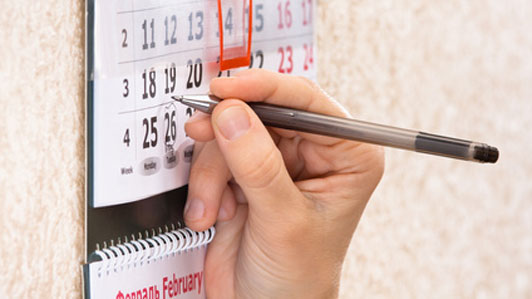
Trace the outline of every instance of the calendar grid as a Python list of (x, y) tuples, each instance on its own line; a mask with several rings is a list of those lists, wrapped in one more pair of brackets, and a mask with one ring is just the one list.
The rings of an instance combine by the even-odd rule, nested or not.
[(313, 53), (315, 38), (310, 5), (315, 5), (315, 0), (254, 0), (252, 5), (253, 13), (252, 31), (253, 35), (250, 60), (249, 64), (236, 69), (220, 71), (220, 29), (224, 34), (224, 48), (235, 48), (240, 45), (242, 30), (246, 30), (245, 21), (249, 13), (248, 7), (225, 0), (220, 17), (215, 0), (179, 0), (172, 1), (150, 0), (97, 0), (97, 13), (95, 51), (94, 119), (99, 120), (94, 126), (94, 207), (104, 207), (130, 203), (180, 188), (187, 184), (194, 142), (185, 134), (184, 125), (194, 111), (172, 101), (170, 96), (177, 95), (208, 93), (209, 83), (215, 77), (229, 76), (239, 70), (250, 68), (259, 68), (315, 79), (315, 68)]
[[(121, 61), (117, 64), (127, 64), (147, 61), (171, 56), (180, 54), (184, 54), (192, 52), (200, 51), (206, 49), (216, 49), (220, 47), (217, 45), (201, 47), (196, 48), (181, 50), (154, 56), (133, 60)], [(302, 34), (286, 35), (286, 36), (258, 39), (254, 40), (254, 44), (267, 43), (265, 42), (278, 41), (313, 36), (313, 33), (304, 33)], [(234, 46), (237, 44), (229, 45), (230, 46)]]

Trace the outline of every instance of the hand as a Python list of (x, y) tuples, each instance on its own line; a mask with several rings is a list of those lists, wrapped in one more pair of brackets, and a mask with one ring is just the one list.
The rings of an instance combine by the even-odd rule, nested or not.
[(208, 248), (205, 269), (207, 297), (212, 298), (328, 298), (337, 296), (342, 264), (352, 236), (366, 204), (380, 179), (384, 168), (383, 150), (377, 146), (286, 130), (265, 128), (256, 115), (244, 101), (269, 103), (337, 116), (346, 117), (346, 112), (309, 80), (260, 70), (246, 70), (231, 78), (214, 79), (211, 84), (211, 93), (225, 100), (218, 105), (211, 116), (201, 113), (195, 114), (185, 125), (186, 133), (197, 141), (190, 175), (188, 200), (185, 209), (185, 219), (188, 226), (197, 231), (205, 230), (217, 222), (217, 235)]

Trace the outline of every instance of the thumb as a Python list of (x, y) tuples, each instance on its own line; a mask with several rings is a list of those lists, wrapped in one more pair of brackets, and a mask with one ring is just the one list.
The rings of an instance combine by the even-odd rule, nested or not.
[(213, 129), (220, 149), (235, 180), (247, 198), (251, 214), (256, 209), (260, 209), (261, 213), (268, 211), (275, 213), (288, 210), (296, 205), (301, 205), (303, 197), (293, 182), (286, 168), (281, 154), (267, 130), (252, 109), (241, 100), (224, 100), (218, 104), (212, 115)]

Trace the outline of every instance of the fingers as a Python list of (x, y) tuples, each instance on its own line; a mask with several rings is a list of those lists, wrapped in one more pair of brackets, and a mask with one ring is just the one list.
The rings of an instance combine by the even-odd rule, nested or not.
[(210, 120), (210, 115), (197, 111), (185, 124), (185, 130), (188, 136), (197, 141), (204, 142), (210, 141), (214, 138), (214, 134)]
[(227, 183), (231, 176), (217, 145), (214, 141), (204, 144), (200, 151), (195, 151), (194, 163), (191, 168), (189, 182), (189, 188), (187, 202), (184, 215), (187, 225), (191, 228), (197, 231), (202, 231), (207, 229), (214, 224), (217, 218), (221, 206), (225, 214), (220, 216), (226, 220), (234, 215), (235, 203), (231, 203), (232, 192), (226, 190), (228, 187)]
[(215, 298), (219, 297), (230, 298), (235, 298), (234, 277), (235, 268), (241, 245), (241, 237), (245, 222), (247, 218), (248, 210), (246, 205), (239, 205), (235, 211), (235, 215), (230, 221), (224, 221), (220, 220), (217, 224), (216, 229), (216, 234), (210, 245), (206, 255), (205, 266), (205, 273), (210, 273), (205, 278), (207, 298)]
[(233, 191), (229, 185), (226, 185), (226, 187), (222, 195), (220, 208), (218, 212), (218, 218), (217, 216), (218, 221), (228, 221), (232, 219), (235, 215), (237, 207), (235, 196), (233, 193)]
[[(316, 146), (311, 146), (307, 143), (301, 144), (301, 150), (306, 164), (311, 164), (300, 177), (297, 186), (304, 192), (310, 192), (316, 197), (327, 201), (331, 198), (337, 198), (341, 200), (355, 198), (369, 198), (369, 197), (382, 177), (384, 169), (384, 156), (382, 147), (365, 144), (354, 147), (347, 142), (326, 150)], [(323, 177), (318, 174), (329, 173), (330, 175)], [(331, 196), (331, 192), (335, 192), (336, 196)], [(332, 158), (331, 157), (342, 157), (342, 159)]]
[(231, 77), (217, 78), (211, 81), (210, 89), (212, 93), (221, 98), (237, 98), (254, 102), (260, 101), (276, 105), (289, 106), (293, 108), (336, 116), (347, 116), (345, 110), (322, 92), (313, 82), (305, 78), (279, 74), (274, 72), (261, 69), (250, 69), (237, 73), (235, 77)]
[(212, 116), (213, 128), (219, 148), (236, 182), (245, 194), (251, 210), (258, 208), (265, 215), (271, 215), (280, 211), (283, 213), (301, 203), (302, 196), (292, 181), (285, 167), (281, 154), (266, 129), (252, 110), (244, 102), (237, 100), (225, 100), (216, 107)]
[[(211, 81), (210, 89), (213, 94), (223, 99), (234, 98), (249, 102), (263, 102), (276, 105), (287, 106), (298, 109), (319, 113), (335, 116), (345, 117), (349, 115), (340, 105), (329, 97), (315, 84), (306, 78), (290, 76), (259, 69), (253, 69), (240, 72), (235, 77), (223, 78), (218, 78)], [(332, 144), (339, 141), (338, 139), (329, 137), (320, 136), (304, 133), (297, 133), (300, 135), (322, 144)], [(281, 136), (290, 138), (294, 133), (284, 130), (276, 130)]]

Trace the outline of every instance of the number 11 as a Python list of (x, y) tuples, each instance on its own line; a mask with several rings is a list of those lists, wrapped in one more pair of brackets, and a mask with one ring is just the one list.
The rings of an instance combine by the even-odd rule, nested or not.
[(143, 50), (147, 50), (149, 48), (155, 48), (156, 44), (155, 43), (155, 27), (154, 29), (155, 23), (153, 18), (152, 18), (150, 23), (151, 33), (151, 42), (149, 46), (148, 43), (148, 35), (147, 20), (144, 20), (143, 25), (142, 23), (142, 28), (144, 32), (144, 42), (143, 47), (142, 45)]

